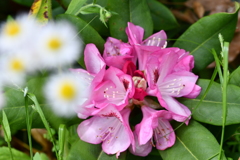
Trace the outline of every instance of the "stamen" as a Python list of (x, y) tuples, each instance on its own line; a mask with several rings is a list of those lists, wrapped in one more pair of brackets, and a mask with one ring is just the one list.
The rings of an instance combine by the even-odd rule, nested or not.
[(154, 37), (153, 36), (151, 43), (152, 41), (151, 46), (153, 46), (156, 38)]

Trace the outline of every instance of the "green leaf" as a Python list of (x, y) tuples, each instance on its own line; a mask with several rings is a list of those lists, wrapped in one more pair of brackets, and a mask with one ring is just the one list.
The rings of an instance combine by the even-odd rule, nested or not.
[(77, 15), (77, 14), (81, 7), (85, 4), (87, 0), (72, 0), (68, 6), (68, 8), (66, 12), (64, 13), (69, 14)]
[[(218, 83), (214, 82), (205, 98), (196, 110), (195, 109), (196, 105), (198, 104), (208, 85), (210, 81), (208, 80), (199, 80), (198, 83), (202, 88), (201, 94), (195, 99), (180, 98), (179, 101), (185, 105), (192, 111), (194, 111), (193, 116), (192, 114), (193, 119), (206, 123), (214, 125), (222, 125), (222, 92), (221, 85)], [(226, 125), (235, 124), (240, 123), (240, 117), (239, 119), (240, 111), (240, 87), (233, 85), (228, 85), (227, 90), (227, 114)]]
[(120, 39), (126, 42), (128, 40), (125, 31), (126, 26), (127, 28), (127, 22), (131, 22), (144, 28), (145, 32), (144, 37), (146, 38), (152, 34), (153, 30), (153, 24), (149, 8), (148, 7), (146, 0), (116, 0), (112, 1), (109, 1), (109, 3), (107, 7), (112, 11), (117, 13), (118, 14), (112, 16), (109, 20), (109, 27), (111, 36), (115, 38)]
[(11, 140), (11, 132), (8, 120), (6, 115), (3, 109), (2, 114), (2, 123), (4, 130), (4, 138), (6, 142), (10, 142)]
[(35, 153), (34, 158), (33, 156), (33, 160), (49, 160), (49, 159), (46, 154), (42, 153), (37, 153), (39, 152)]
[(66, 11), (68, 7), (72, 0), (58, 0), (58, 2)]
[(126, 158), (126, 152), (122, 152), (118, 158), (116, 158), (116, 155), (108, 155), (102, 151), (100, 143), (99, 145), (93, 144), (88, 143), (83, 141), (78, 138), (72, 145), (69, 152), (67, 159), (68, 160), (104, 160), (125, 160)]
[(239, 67), (236, 69), (230, 74), (229, 79), (229, 84), (233, 84), (240, 87), (240, 67)]
[[(188, 126), (184, 125), (179, 128), (175, 131), (176, 135), (176, 141), (174, 145), (170, 148), (163, 151), (159, 151), (163, 159), (164, 160), (173, 160), (177, 159), (188, 160), (205, 160), (209, 159), (214, 160), (218, 159), (219, 145), (217, 141), (213, 135), (207, 129), (197, 122), (193, 120), (190, 120), (190, 124)], [(179, 123), (174, 123), (173, 127), (175, 128), (181, 124)], [(222, 159), (226, 159), (225, 157)]]
[[(78, 17), (73, 15), (63, 14), (58, 16), (57, 15), (57, 19), (62, 19), (67, 20), (73, 24), (74, 24), (78, 31), (78, 32), (84, 43), (84, 44), (93, 43), (96, 45), (100, 52), (101, 54), (103, 51), (103, 49), (105, 41), (103, 39), (94, 28), (92, 28), (89, 24), (90, 22), (88, 23), (83, 20), (82, 19)], [(85, 66), (84, 64), (83, 57), (81, 57), (78, 62), (84, 67)]]
[(40, 154), (38, 152), (34, 155), (33, 160), (42, 160)]
[[(24, 153), (17, 150), (13, 148), (12, 149), (13, 156), (15, 160), (30, 160), (30, 157)], [(9, 148), (5, 147), (0, 147), (0, 160), (10, 160), (11, 158), (11, 157), (10, 153)]]
[(235, 13), (219, 13), (204, 17), (189, 27), (179, 38), (176, 42), (175, 41), (174, 47), (178, 47), (187, 51), (188, 51), (194, 56), (195, 60), (195, 66), (194, 71), (197, 72), (203, 69), (214, 60), (213, 55), (212, 57), (211, 49), (214, 48), (218, 54), (219, 53), (221, 49), (220, 44), (218, 39), (218, 35), (220, 32), (223, 36), (225, 41), (230, 42), (233, 37), (236, 27), (236, 25), (238, 17), (239, 5), (236, 3), (237, 8)]
[(151, 12), (151, 14), (154, 26), (154, 30), (170, 30), (175, 28), (178, 27), (178, 24), (174, 16), (170, 10), (165, 6), (158, 1), (156, 0), (147, 0), (147, 3)]
[(22, 5), (24, 5), (30, 7), (32, 5), (33, 1), (34, 0), (13, 0), (13, 1)]

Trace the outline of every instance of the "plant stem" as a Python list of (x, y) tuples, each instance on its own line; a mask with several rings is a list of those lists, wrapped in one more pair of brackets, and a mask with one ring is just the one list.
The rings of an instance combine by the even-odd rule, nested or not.
[(33, 158), (32, 146), (31, 135), (31, 124), (29, 115), (28, 104), (28, 98), (29, 97), (25, 96), (25, 105), (26, 117), (26, 121), (27, 129), (28, 137), (30, 152), (30, 156), (32, 160)]
[(11, 146), (10, 142), (7, 142), (10, 153), (11, 159), (14, 160), (13, 155), (11, 148)]
[[(36, 109), (39, 114), (42, 121), (49, 134), (50, 138), (50, 140), (53, 144), (54, 148), (56, 149), (57, 147), (54, 139), (53, 136), (50, 126), (47, 121), (41, 108), (37, 100), (35, 95), (31, 93), (28, 93), (28, 97), (34, 102)], [(59, 159), (59, 157), (57, 152), (55, 149), (55, 152), (57, 159)]]
[(223, 76), (222, 93), (222, 106), (223, 110), (222, 117), (222, 132), (220, 145), (220, 149), (219, 158), (217, 159), (221, 160), (222, 158), (222, 150), (224, 138), (225, 127), (226, 123), (227, 109), (227, 92), (228, 76), (228, 50), (229, 44), (228, 42), (224, 42), (223, 55)]
[(59, 160), (63, 160), (64, 153), (65, 139), (66, 132), (66, 128), (64, 124), (61, 124), (59, 127), (59, 133), (58, 131), (59, 139), (59, 151), (58, 152), (59, 156)]
[(216, 52), (213, 48), (212, 51), (215, 61), (217, 70), (219, 75), (220, 83), (223, 84), (223, 78), (222, 71), (220, 66), (220, 62)]

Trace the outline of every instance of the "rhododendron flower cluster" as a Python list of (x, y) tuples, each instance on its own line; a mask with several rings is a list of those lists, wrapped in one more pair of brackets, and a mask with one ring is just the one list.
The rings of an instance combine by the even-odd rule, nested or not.
[[(85, 77), (85, 90), (86, 100), (75, 108), (79, 118), (86, 119), (79, 125), (77, 130), (80, 138), (84, 141), (95, 144), (102, 143), (102, 150), (108, 154), (116, 154), (118, 158), (120, 153), (128, 149), (135, 155), (144, 156), (148, 155), (151, 151), (153, 146), (160, 150), (164, 150), (174, 145), (176, 137), (173, 129), (170, 123), (171, 119), (180, 122), (189, 123), (191, 113), (189, 109), (175, 99), (179, 97), (196, 98), (202, 89), (196, 83), (198, 77), (191, 72), (194, 65), (194, 57), (183, 49), (175, 48), (166, 48), (167, 42), (167, 37), (164, 31), (156, 33), (143, 41), (144, 29), (129, 22), (126, 31), (129, 43), (125, 43), (120, 40), (109, 37), (106, 42), (104, 51), (102, 56), (94, 44), (87, 44), (84, 53), (84, 59), (86, 66), (86, 70), (80, 69), (71, 69), (71, 71)], [(129, 119), (134, 119), (135, 110), (142, 112), (142, 117), (137, 125), (129, 124)], [(158, 102), (154, 101), (151, 97), (156, 97)]]

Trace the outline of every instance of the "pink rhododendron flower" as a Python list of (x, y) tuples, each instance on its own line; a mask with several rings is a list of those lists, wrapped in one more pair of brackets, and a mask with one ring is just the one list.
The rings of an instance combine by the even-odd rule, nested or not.
[(167, 148), (172, 146), (175, 142), (176, 137), (174, 132), (169, 122), (172, 118), (171, 113), (167, 111), (163, 110), (157, 111), (146, 106), (142, 106), (141, 108), (143, 113), (143, 118), (140, 124), (135, 125), (135, 136), (137, 136), (137, 141), (135, 144), (136, 147), (135, 150), (131, 150), (132, 153), (140, 156), (144, 156), (148, 155), (149, 152), (150, 154), (151, 149), (154, 144), (152, 144), (154, 139), (156, 148), (160, 150), (164, 150)]
[[(173, 115), (173, 119), (182, 122), (186, 120), (191, 114), (190, 110), (185, 106), (173, 98), (175, 97), (181, 97), (185, 96), (189, 97), (194, 98), (201, 92), (200, 87), (195, 84), (198, 78), (199, 77), (190, 72), (183, 69), (183, 70), (176, 72), (175, 66), (179, 66), (179, 62), (180, 63), (186, 59), (180, 59), (179, 61), (179, 56), (172, 50), (166, 49), (159, 51), (164, 53), (158, 54), (149, 58), (147, 70), (149, 86), (148, 93), (151, 95), (157, 95), (158, 101), (159, 99), (160, 104), (168, 110), (174, 113)], [(187, 119), (186, 124), (189, 123)]]
[[(196, 83), (198, 76), (194, 75), (191, 71), (194, 66), (194, 57), (183, 49), (175, 48), (165, 48), (167, 43), (166, 40), (167, 36), (163, 30), (155, 34), (143, 41), (144, 29), (129, 22), (126, 31), (128, 37), (129, 43), (125, 43), (119, 40), (110, 37), (105, 44), (103, 58), (96, 47), (92, 44), (87, 45), (84, 52), (87, 71), (81, 69), (73, 70), (87, 76), (83, 76), (89, 84), (88, 97), (85, 103), (78, 108), (77, 112), (79, 117), (84, 118), (91, 117), (80, 124), (78, 128), (78, 135), (84, 141), (95, 144), (102, 143), (103, 151), (109, 154), (116, 154), (117, 157), (131, 145), (130, 150), (134, 155), (145, 156), (151, 152), (153, 146), (160, 150), (164, 150), (172, 146), (175, 142), (176, 137), (170, 122), (172, 120), (188, 123), (190, 118), (191, 113), (189, 109), (175, 99), (179, 97), (196, 98), (202, 89)], [(139, 110), (140, 107), (143, 114), (141, 122), (133, 127), (134, 131), (131, 130), (128, 121), (131, 111)], [(157, 97), (159, 103), (154, 101), (151, 96)]]
[(84, 121), (79, 125), (77, 130), (78, 132), (79, 137), (83, 140), (89, 143), (98, 144), (102, 142), (102, 150), (108, 154), (116, 154), (117, 158), (121, 152), (125, 151), (130, 145), (134, 143), (133, 139), (133, 135), (131, 130), (129, 126), (128, 119), (130, 114), (130, 110), (129, 108), (123, 109), (123, 110), (119, 112), (113, 105), (108, 105), (108, 106), (95, 112), (93, 117)]

